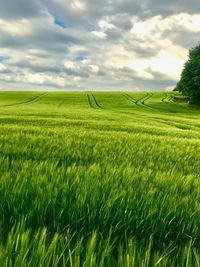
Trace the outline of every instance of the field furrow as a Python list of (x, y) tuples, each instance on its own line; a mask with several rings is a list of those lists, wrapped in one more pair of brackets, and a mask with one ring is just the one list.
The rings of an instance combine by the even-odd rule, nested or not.
[(29, 105), (38, 101), (43, 97), (47, 95), (49, 93), (45, 93), (41, 94), (33, 98), (26, 100), (28, 101), (21, 102), (11, 103), (13, 104), (1, 105), (0, 107), (5, 107), (3, 108), (8, 107), (18, 106), (25, 105)]

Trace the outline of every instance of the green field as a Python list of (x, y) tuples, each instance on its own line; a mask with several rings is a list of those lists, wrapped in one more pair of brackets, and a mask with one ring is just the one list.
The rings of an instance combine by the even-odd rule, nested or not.
[(200, 109), (193, 107), (181, 102), (173, 102), (171, 93), (90, 93), (0, 92), (0, 267), (41, 267), (60, 266), (83, 267), (106, 266), (111, 267), (184, 266), (191, 267), (200, 266)]

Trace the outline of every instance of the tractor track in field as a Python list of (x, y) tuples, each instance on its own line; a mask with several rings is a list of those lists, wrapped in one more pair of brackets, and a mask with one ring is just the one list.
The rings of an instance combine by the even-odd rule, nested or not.
[(103, 109), (99, 104), (96, 99), (94, 95), (93, 94), (92, 92), (91, 94), (96, 105), (99, 109)]
[(99, 104), (96, 99), (94, 95), (91, 93), (92, 94), (87, 93), (87, 98), (89, 106), (94, 109), (103, 109)]
[(127, 94), (123, 94), (122, 93), (123, 97), (132, 102), (135, 104), (138, 104), (136, 102), (137, 100), (133, 98), (132, 98)]
[(65, 101), (63, 100), (58, 104), (57, 105), (58, 108), (62, 107), (62, 105), (63, 105)]
[(175, 94), (174, 94), (172, 95), (171, 95), (168, 101), (170, 102), (174, 102), (173, 101)]
[(66, 100), (66, 98), (63, 98), (56, 106), (60, 108), (61, 107), (63, 106)]
[(146, 105), (145, 102), (146, 101), (153, 97), (153, 93), (150, 93), (146, 96), (147, 97), (142, 100), (144, 101), (139, 101), (144, 105)]
[(137, 105), (137, 99), (134, 98), (127, 94), (122, 94), (123, 96), (124, 97), (128, 100)]
[[(140, 98), (136, 101), (136, 104), (141, 103), (141, 104), (144, 103), (145, 100), (148, 96), (148, 92), (146, 95)], [(131, 96), (130, 95), (130, 97), (131, 97)]]
[(170, 94), (170, 95), (166, 93), (165, 96), (160, 100), (165, 103), (173, 102), (173, 97), (174, 99), (175, 94)]
[(132, 102), (137, 105), (139, 104), (139, 103), (148, 107), (150, 107), (144, 103), (146, 102), (145, 101), (149, 100), (152, 96), (153, 98), (153, 93), (147, 93), (146, 95), (138, 99), (133, 98), (133, 97), (128, 94), (123, 94), (124, 97), (128, 100)]
[(42, 94), (38, 96), (23, 102), (16, 103), (5, 105), (0, 106), (0, 108), (7, 107), (18, 106), (25, 105), (29, 105), (36, 102), (40, 100), (43, 96), (48, 95), (48, 93), (43, 93), (45, 94)]
[(167, 103), (165, 101), (168, 97), (169, 96), (165, 93), (163, 98), (161, 100), (161, 102)]
[(87, 94), (87, 98), (89, 106), (92, 108), (94, 108), (91, 102), (91, 100), (89, 94)]
[(145, 105), (145, 101), (146, 101), (152, 97), (153, 95), (153, 93), (146, 93), (145, 96), (142, 97), (138, 99), (135, 99), (131, 96), (127, 94), (127, 97), (128, 95), (129, 99), (133, 99), (131, 100), (135, 101), (135, 104), (140, 104)]

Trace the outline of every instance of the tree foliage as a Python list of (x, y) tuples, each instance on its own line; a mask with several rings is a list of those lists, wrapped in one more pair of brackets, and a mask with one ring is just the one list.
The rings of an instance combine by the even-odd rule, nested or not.
[(189, 58), (185, 64), (182, 72), (180, 80), (177, 84), (177, 85), (176, 89), (184, 94), (190, 97), (192, 103), (200, 103), (200, 43), (199, 45), (193, 48), (189, 51)]

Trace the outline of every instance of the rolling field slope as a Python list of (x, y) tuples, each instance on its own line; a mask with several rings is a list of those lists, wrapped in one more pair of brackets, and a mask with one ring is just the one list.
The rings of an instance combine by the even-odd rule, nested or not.
[(1, 267), (74, 266), (103, 266), (114, 267), (149, 266), (200, 266), (200, 110), (185, 103), (173, 102), (173, 93), (131, 93), (127, 92), (115, 93), (99, 93), (95, 92), (73, 93), (13, 92), (0, 92), (0, 263)]

